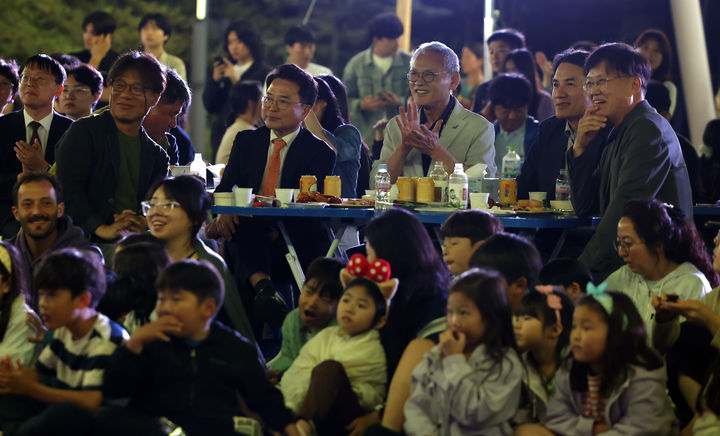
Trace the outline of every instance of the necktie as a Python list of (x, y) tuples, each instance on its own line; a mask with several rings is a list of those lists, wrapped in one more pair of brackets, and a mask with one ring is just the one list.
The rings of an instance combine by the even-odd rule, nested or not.
[(286, 142), (280, 138), (272, 139), (272, 141), (274, 148), (267, 167), (264, 183), (262, 191), (262, 195), (267, 196), (274, 196), (280, 173), (281, 160), (280, 155), (280, 151), (286, 146)]
[(35, 143), (36, 138), (39, 142), (38, 128), (42, 126), (41, 125), (38, 121), (33, 121), (29, 123), (29, 125), (33, 130), (29, 144), (31, 145)]

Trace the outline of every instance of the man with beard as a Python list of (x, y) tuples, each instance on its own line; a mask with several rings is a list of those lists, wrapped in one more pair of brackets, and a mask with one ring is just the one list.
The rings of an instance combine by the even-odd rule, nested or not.
[[(31, 278), (40, 262), (50, 253), (59, 249), (69, 247), (94, 250), (100, 253), (99, 249), (88, 241), (80, 228), (74, 225), (69, 217), (64, 215), (64, 205), (62, 197), (62, 189), (56, 178), (48, 173), (36, 172), (29, 172), (22, 175), (15, 185), (12, 191), (13, 206), (12, 211), (15, 218), (21, 225), (21, 232), (9, 241), (18, 249), (22, 256), (21, 267), (26, 278)], [(32, 283), (28, 283), (28, 304), (37, 312), (38, 299), (37, 292)]]
[(67, 195), (67, 212), (92, 240), (102, 243), (111, 243), (126, 233), (143, 231), (146, 227), (145, 219), (140, 212), (140, 204), (154, 182), (166, 176), (169, 164), (166, 152), (147, 135), (142, 123), (148, 113), (157, 103), (166, 86), (166, 75), (164, 69), (152, 55), (138, 52), (129, 52), (119, 57), (110, 70), (108, 80), (111, 89), (109, 109), (97, 115), (80, 119), (70, 128), (57, 145), (57, 175)]

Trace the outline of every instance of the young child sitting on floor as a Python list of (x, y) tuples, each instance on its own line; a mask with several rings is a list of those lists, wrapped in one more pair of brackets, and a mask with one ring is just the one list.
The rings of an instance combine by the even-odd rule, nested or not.
[[(665, 435), (678, 434), (678, 427), (666, 390), (666, 371), (660, 356), (648, 346), (643, 322), (632, 300), (622, 292), (604, 292), (605, 284), (596, 287), (588, 283), (588, 293), (575, 309), (570, 342), (572, 353), (556, 375), (556, 391), (549, 404), (547, 418), (543, 426), (555, 434), (591, 435), (600, 434), (633, 434)], [(536, 432), (527, 434), (546, 434)]]
[(591, 281), (592, 277), (589, 269), (583, 264), (576, 259), (568, 258), (558, 258), (544, 265), (540, 271), (538, 277), (538, 283), (541, 285), (549, 285), (561, 287), (574, 303), (579, 302), (582, 297), (586, 294), (586, 289), (587, 283)]
[(182, 428), (189, 435), (234, 435), (233, 417), (241, 414), (241, 400), (253, 411), (259, 414), (269, 429), (281, 432), (285, 430), (295, 435), (292, 414), (284, 405), (281, 393), (270, 384), (266, 378), (255, 347), (231, 329), (213, 321), (224, 298), (223, 281), (214, 266), (206, 261), (182, 260), (171, 265), (159, 275), (156, 282), (158, 319), (138, 328), (124, 347), (120, 347), (109, 360), (105, 374), (103, 392), (109, 397), (130, 399), (127, 409), (107, 408), (98, 420), (103, 435), (154, 434), (159, 425), (158, 417), (165, 417)]
[(306, 273), (306, 278), (298, 302), (298, 307), (290, 312), (286, 317), (282, 326), (282, 346), (279, 354), (269, 364), (271, 377), (278, 377), (281, 372), (287, 370), (295, 359), (306, 342), (326, 326), (336, 324), (335, 315), (337, 304), (343, 289), (340, 279), (340, 271), (344, 265), (341, 261), (331, 258), (320, 257), (311, 262)]
[(280, 384), (286, 403), (299, 415), (298, 428), (307, 435), (311, 431), (311, 421), (319, 435), (338, 435), (350, 433), (345, 429), (354, 420), (381, 405), (384, 399), (387, 379), (386, 370), (386, 359), (378, 331), (385, 324), (390, 300), (398, 285), (397, 279), (390, 279), (390, 266), (383, 260), (377, 259), (370, 265), (363, 255), (357, 254), (351, 258), (347, 269), (342, 269), (341, 276), (346, 288), (338, 304), (337, 315), (338, 325), (325, 328), (308, 342), (301, 350), (300, 354), (283, 376)]
[(541, 258), (535, 246), (528, 240), (515, 234), (500, 232), (489, 237), (472, 255), (469, 263), (471, 267), (486, 268), (496, 270), (502, 274), (507, 284), (507, 300), (512, 314), (516, 314), (518, 308), (523, 297), (529, 289), (534, 289), (538, 273), (542, 266)]
[(70, 429), (75, 434), (86, 434), (92, 426), (92, 416), (86, 411), (98, 409), (103, 397), (101, 389), (106, 360), (128, 337), (124, 329), (94, 309), (104, 292), (106, 284), (104, 270), (97, 259), (74, 249), (63, 249), (49, 255), (41, 262), (35, 275), (35, 284), (38, 290), (40, 313), (48, 330), (43, 349), (34, 368), (27, 368), (5, 357), (0, 365), (0, 388), (6, 395), (0, 395), (0, 424), (6, 434), (12, 433), (14, 427), (20, 434), (52, 434), (57, 427)]
[(515, 413), (520, 399), (523, 365), (516, 351), (510, 312), (504, 281), (498, 272), (471, 269), (460, 276), (450, 289), (447, 306), (447, 330), (440, 335), (440, 343), (427, 352), (420, 364), (413, 370), (411, 394), (404, 407), (405, 417), (404, 431), (408, 435), (463, 435), (467, 434), (500, 435), (512, 434), (509, 421)]
[(569, 341), (574, 307), (572, 301), (565, 293), (555, 290), (550, 286), (536, 286), (536, 290), (530, 292), (524, 296), (517, 313), (517, 317), (514, 327), (515, 337), (518, 348), (523, 352), (522, 356), (526, 369), (523, 380), (523, 393), (519, 410), (513, 420), (515, 425), (531, 422), (543, 422), (547, 412), (548, 401), (554, 395), (555, 375), (560, 365)]
[(503, 227), (498, 218), (487, 212), (479, 210), (458, 210), (450, 215), (440, 228), (441, 235), (443, 239), (443, 259), (452, 275), (458, 275), (469, 269), (469, 261), (474, 251), (488, 238), (494, 234), (502, 231)]

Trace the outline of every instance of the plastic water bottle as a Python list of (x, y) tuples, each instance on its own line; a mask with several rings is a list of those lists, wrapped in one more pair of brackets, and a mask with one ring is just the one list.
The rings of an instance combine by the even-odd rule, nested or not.
[(467, 209), (468, 197), (468, 177), (464, 172), (463, 163), (456, 163), (455, 166), (454, 171), (449, 177), (449, 206), (454, 208), (463, 209)]
[(375, 177), (375, 187), (376, 191), (375, 208), (376, 211), (383, 211), (391, 208), (392, 204), (389, 193), (391, 187), (390, 176), (387, 170), (387, 164), (379, 164), (378, 171)]
[(191, 162), (190, 167), (190, 172), (191, 174), (201, 178), (206, 183), (206, 167), (205, 163), (202, 158), (202, 153), (195, 153), (195, 159)]
[(517, 178), (520, 172), (522, 165), (522, 159), (515, 151), (515, 147), (511, 146), (508, 150), (507, 154), (503, 157), (502, 162), (502, 178), (508, 179), (513, 178)]
[(427, 175), (432, 178), (434, 185), (434, 201), (440, 203), (447, 204), (448, 200), (448, 175), (444, 168), (444, 164), (441, 162), (435, 162), (431, 172)]
[(562, 200), (560, 201), (570, 200), (570, 185), (569, 181), (568, 172), (566, 169), (561, 169), (558, 177), (555, 184), (555, 200)]

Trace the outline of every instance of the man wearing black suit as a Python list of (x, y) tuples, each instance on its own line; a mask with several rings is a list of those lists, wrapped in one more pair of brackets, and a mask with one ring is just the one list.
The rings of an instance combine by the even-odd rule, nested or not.
[[(320, 183), (334, 169), (335, 153), (330, 146), (302, 127), (302, 122), (309, 113), (317, 97), (317, 87), (312, 77), (294, 64), (285, 64), (272, 71), (267, 79), (267, 93), (263, 99), (262, 114), (265, 127), (241, 132), (236, 136), (224, 175), (216, 192), (230, 192), (233, 186), (252, 188), (257, 193), (273, 196), (275, 187), (298, 188), (300, 176), (307, 174), (315, 175)], [(255, 299), (255, 311), (258, 318), (269, 321), (271, 325), (279, 326), (285, 313), (281, 309), (284, 304), (277, 295), (270, 276), (281, 272), (273, 268), (271, 258), (282, 247), (271, 221), (220, 214), (207, 228), (208, 237), (221, 236), (229, 241), (228, 248), (233, 257), (231, 262), (239, 287), (250, 285), (257, 295)], [(301, 263), (305, 266), (315, 257), (323, 254), (329, 244), (327, 233), (316, 223), (289, 221), (287, 227), (296, 246)]]
[(12, 201), (10, 194), (19, 174), (28, 171), (45, 171), (55, 162), (55, 145), (68, 127), (72, 124), (72, 120), (53, 112), (53, 102), (62, 92), (66, 74), (61, 65), (50, 56), (39, 54), (28, 58), (20, 78), (19, 95), (24, 105), (24, 110), (13, 112), (0, 118), (0, 196), (0, 232), (3, 238), (13, 237), (20, 227), (11, 213)]

